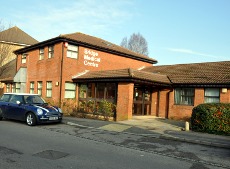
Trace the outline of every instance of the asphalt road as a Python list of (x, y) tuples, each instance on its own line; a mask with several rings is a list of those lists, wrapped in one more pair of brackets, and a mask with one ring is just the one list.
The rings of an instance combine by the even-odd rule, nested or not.
[(5, 121), (0, 121), (0, 169), (30, 169), (34, 168), (39, 169), (51, 169), (55, 168), (60, 169), (76, 168), (93, 169), (97, 168), (104, 169), (143, 169), (153, 168), (160, 169), (181, 169), (202, 169), (230, 168), (230, 154), (229, 149), (214, 148), (206, 146), (196, 145), (185, 143), (133, 135), (125, 133), (108, 131), (95, 129), (84, 128), (62, 124), (40, 125), (33, 127), (26, 126), (23, 122)]

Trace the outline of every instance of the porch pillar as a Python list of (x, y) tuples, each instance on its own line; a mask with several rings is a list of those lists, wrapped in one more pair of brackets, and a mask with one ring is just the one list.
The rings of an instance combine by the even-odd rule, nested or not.
[(132, 83), (119, 83), (118, 86), (117, 104), (116, 120), (118, 121), (127, 120), (132, 118), (132, 114), (133, 100), (133, 94), (134, 84)]

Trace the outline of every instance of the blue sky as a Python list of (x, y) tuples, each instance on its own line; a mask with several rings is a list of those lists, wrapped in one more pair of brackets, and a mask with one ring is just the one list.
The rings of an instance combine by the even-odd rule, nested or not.
[(119, 45), (123, 37), (128, 37), (133, 33), (141, 33), (148, 43), (149, 57), (158, 60), (158, 65), (191, 63), (204, 62), (229, 61), (230, 57), (230, 0), (65, 0), (9, 0), (1, 2), (0, 15), (1, 24), (8, 25), (17, 26), (24, 31), (39, 41), (43, 41), (60, 35), (69, 33), (80, 32), (101, 38)]

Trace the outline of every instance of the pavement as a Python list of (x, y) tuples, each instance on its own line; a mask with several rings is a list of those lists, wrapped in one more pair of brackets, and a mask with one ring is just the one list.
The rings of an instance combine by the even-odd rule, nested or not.
[(117, 132), (122, 132), (149, 137), (172, 140), (183, 142), (191, 143), (222, 148), (226, 148), (230, 149), (230, 136), (227, 136), (211, 134), (190, 131), (185, 131), (185, 121), (179, 121), (161, 118), (153, 116), (133, 116), (133, 118), (129, 120), (121, 121), (117, 122), (111, 121), (106, 121), (91, 119), (80, 118), (74, 117), (64, 116), (63, 123), (70, 125), (76, 126), (80, 128), (85, 128), (103, 130)]

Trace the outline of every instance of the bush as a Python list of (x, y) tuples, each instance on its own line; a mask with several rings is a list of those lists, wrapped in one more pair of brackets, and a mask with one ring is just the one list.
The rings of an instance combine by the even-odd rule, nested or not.
[(99, 103), (98, 110), (99, 115), (105, 116), (104, 117), (105, 120), (109, 119), (109, 117), (113, 117), (114, 116), (115, 106), (114, 104), (105, 100), (103, 100)]
[(193, 108), (192, 112), (191, 123), (192, 130), (197, 131), (209, 133), (218, 134), (230, 135), (230, 104), (226, 103), (210, 103), (206, 104), (201, 104)]

